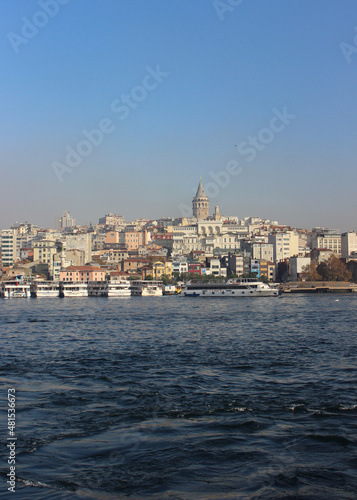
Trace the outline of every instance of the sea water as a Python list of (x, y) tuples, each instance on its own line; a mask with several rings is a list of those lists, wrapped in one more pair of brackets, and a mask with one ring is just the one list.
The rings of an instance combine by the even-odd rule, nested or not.
[[(357, 296), (325, 294), (256, 298), (186, 298), (177, 296), (113, 298), (17, 299), (0, 302), (1, 369), (3, 418), (0, 498), (39, 499), (324, 499), (357, 499)], [(16, 390), (16, 495), (8, 491), (7, 404), (9, 387)]]

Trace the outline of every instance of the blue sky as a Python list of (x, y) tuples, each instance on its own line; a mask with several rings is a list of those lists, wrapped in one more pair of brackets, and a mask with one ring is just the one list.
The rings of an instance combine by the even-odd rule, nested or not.
[[(0, 228), (6, 228), (14, 222), (27, 220), (41, 226), (53, 226), (55, 217), (67, 208), (80, 223), (93, 222), (108, 212), (122, 214), (128, 220), (140, 217), (182, 216), (183, 206), (189, 207), (201, 174), (204, 186), (213, 182), (212, 175), (226, 170), (227, 162), (236, 161), (240, 167), (239, 175), (225, 175), (210, 199), (212, 213), (217, 202), (223, 215), (272, 217), (282, 223), (309, 228), (317, 225), (357, 230), (356, 218), (357, 144), (356, 138), (357, 66), (357, 6), (355, 1), (261, 0), (223, 0), (215, 4), (214, 0), (133, 0), (129, 2), (114, 0), (42, 0), (2, 1), (0, 22), (2, 73), (0, 81), (0, 105), (1, 193)], [(112, 128), (75, 169), (66, 165), (67, 145), (75, 150), (85, 138), (82, 131), (97, 129), (103, 119), (111, 120)], [(296, 116), (279, 132), (269, 131), (274, 110)], [(113, 112), (111, 103), (133, 93), (138, 99), (128, 113)], [(251, 162), (241, 145), (251, 137), (265, 137)], [(168, 74), (158, 82), (147, 77), (152, 89), (141, 91), (149, 68)], [(54, 161), (66, 166), (60, 182), (53, 169)], [(344, 56), (340, 46), (343, 41), (352, 48), (349, 58)], [(52, 8), (52, 17), (43, 13)]]

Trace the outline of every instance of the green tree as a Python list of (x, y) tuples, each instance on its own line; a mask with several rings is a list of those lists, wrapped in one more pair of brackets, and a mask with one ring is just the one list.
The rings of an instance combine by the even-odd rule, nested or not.
[(169, 275), (163, 274), (160, 278), (163, 282), (164, 285), (168, 285), (172, 283), (172, 279), (168, 276)]
[(149, 281), (150, 279), (150, 281), (154, 280), (154, 277), (153, 276), (149, 274), (150, 275), (146, 275), (144, 279), (145, 280)]
[(317, 267), (317, 271), (321, 276), (324, 281), (348, 281), (352, 278), (352, 274), (347, 268), (346, 264), (340, 259), (334, 255), (331, 255), (327, 261), (320, 263)]

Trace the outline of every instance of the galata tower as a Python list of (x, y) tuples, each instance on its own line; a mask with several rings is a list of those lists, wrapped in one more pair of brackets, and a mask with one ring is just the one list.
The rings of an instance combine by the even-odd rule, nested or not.
[(198, 219), (205, 220), (209, 217), (209, 200), (206, 195), (204, 189), (202, 185), (201, 176), (199, 185), (195, 196), (192, 201), (193, 213), (193, 217)]

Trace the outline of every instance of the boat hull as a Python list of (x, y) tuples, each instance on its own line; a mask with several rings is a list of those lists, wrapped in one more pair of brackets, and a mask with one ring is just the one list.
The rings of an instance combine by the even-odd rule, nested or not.
[(59, 290), (39, 290), (41, 291), (37, 291), (31, 296), (38, 298), (58, 298), (59, 296)]

